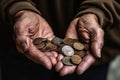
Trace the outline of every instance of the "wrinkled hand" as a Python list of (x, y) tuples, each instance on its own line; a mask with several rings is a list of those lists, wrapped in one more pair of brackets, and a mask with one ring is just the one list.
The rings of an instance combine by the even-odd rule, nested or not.
[(66, 38), (81, 39), (84, 43), (89, 44), (90, 48), (91, 49), (87, 52), (85, 53), (88, 54), (84, 57), (82, 62), (77, 66), (64, 66), (62, 62), (61, 61), (62, 57), (63, 59), (63, 55), (59, 54), (61, 55), (58, 55), (58, 61), (59, 61), (56, 65), (56, 71), (60, 72), (60, 75), (64, 76), (68, 74), (74, 73), (76, 70), (77, 74), (81, 74), (86, 70), (94, 63), (96, 58), (100, 58), (101, 56), (101, 50), (103, 45), (103, 41), (104, 33), (103, 31), (98, 23), (97, 17), (93, 14), (86, 14), (82, 16), (73, 20), (70, 24), (66, 33)]
[(56, 62), (57, 53), (53, 51), (51, 52), (42, 52), (35, 47), (32, 42), (34, 39), (38, 37), (47, 38), (51, 41), (54, 36), (53, 32), (50, 27), (48, 23), (39, 15), (35, 13), (30, 11), (24, 10), (25, 11), (21, 11), (17, 13), (15, 17), (16, 21), (14, 27), (14, 31), (16, 43), (17, 49), (26, 56), (33, 61), (40, 64), (44, 66), (48, 69), (51, 69), (53, 65), (55, 65), (57, 61)]

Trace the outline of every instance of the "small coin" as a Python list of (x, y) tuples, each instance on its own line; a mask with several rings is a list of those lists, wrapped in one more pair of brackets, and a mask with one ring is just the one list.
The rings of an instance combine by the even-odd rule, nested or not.
[(81, 57), (77, 55), (73, 55), (71, 58), (72, 63), (75, 64), (80, 64), (82, 60), (82, 58)]
[(63, 41), (63, 43), (69, 45), (73, 45), (73, 43), (77, 41), (77, 39), (67, 38), (66, 37)]
[(42, 48), (42, 51), (48, 51), (46, 52), (52, 51), (56, 51), (57, 50), (57, 46), (53, 44), (52, 44), (49, 40), (44, 48)]
[(43, 38), (39, 37), (35, 39), (34, 38), (33, 43), (34, 45), (38, 45), (42, 42), (47, 42), (49, 40), (47, 38)]
[(60, 44), (58, 47), (58, 52), (61, 53), (62, 53), (62, 49), (64, 45), (65, 47), (65, 44)]
[(51, 42), (56, 45), (60, 45), (61, 44), (63, 40), (62, 39), (58, 37), (54, 37)]
[(64, 45), (61, 50), (62, 53), (66, 56), (70, 56), (74, 55), (74, 50), (71, 46), (67, 45)]
[(84, 45), (81, 43), (77, 41), (76, 43), (75, 41), (73, 45), (74, 49), (79, 50), (83, 50), (84, 49)]
[(46, 43), (44, 42), (39, 43), (41, 44), (34, 45), (40, 50), (46, 46)]
[(82, 58), (86, 55), (85, 51), (81, 50), (82, 51), (75, 51), (75, 55), (77, 55), (81, 57)]
[(67, 65), (70, 66), (75, 64), (72, 64), (71, 59), (71, 57), (67, 57), (69, 56), (65, 57), (62, 59), (62, 61), (64, 65)]

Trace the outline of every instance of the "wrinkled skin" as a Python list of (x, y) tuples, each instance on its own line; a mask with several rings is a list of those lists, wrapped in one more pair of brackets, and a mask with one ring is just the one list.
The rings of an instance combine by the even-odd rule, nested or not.
[(32, 42), (35, 38), (39, 37), (48, 38), (49, 40), (53, 40), (52, 39), (54, 36), (54, 34), (48, 23), (39, 15), (33, 12), (29, 11), (21, 11), (17, 13), (15, 17), (16, 20), (14, 21), (16, 21), (14, 27), (14, 33), (16, 42), (16, 46), (18, 50), (19, 51), (29, 58), (30, 59), (35, 62), (40, 64), (44, 66), (48, 69), (49, 69), (53, 68), (51, 67), (55, 65), (57, 61), (56, 62), (57, 53), (53, 51), (51, 52), (42, 52), (37, 49), (33, 44)]
[(86, 70), (95, 62), (96, 58), (100, 58), (101, 56), (101, 50), (103, 45), (103, 41), (104, 33), (99, 24), (98, 23), (97, 17), (93, 14), (84, 14), (84, 15), (80, 17), (73, 20), (70, 24), (66, 33), (66, 38), (81, 39), (84, 43), (89, 44), (90, 48), (91, 49), (87, 52), (85, 53), (87, 54), (84, 58), (82, 62), (77, 66), (64, 66), (62, 62), (61, 61), (62, 57), (63, 59), (63, 55), (59, 54), (61, 55), (58, 55), (58, 59), (57, 57), (58, 63), (56, 65), (56, 71), (60, 72), (60, 75), (63, 76), (74, 73), (76, 70), (77, 74), (81, 74)]
[(63, 76), (74, 73), (76, 70), (77, 74), (81, 74), (92, 65), (95, 61), (95, 59), (101, 57), (101, 50), (103, 45), (103, 41), (104, 33), (99, 24), (98, 23), (97, 17), (93, 14), (86, 14), (80, 17), (73, 20), (70, 24), (66, 33), (66, 38), (82, 39), (82, 41), (90, 45), (90, 51), (88, 51), (86, 57), (84, 57), (83, 61), (77, 66), (64, 66), (61, 60), (63, 57), (63, 55), (53, 51), (51, 52), (42, 52), (35, 47), (32, 42), (33, 40), (34, 39), (38, 37), (49, 38), (47, 39), (52, 40), (54, 36), (54, 34), (48, 23), (39, 15), (33, 12), (29, 11), (21, 11), (17, 13), (15, 17), (16, 21), (15, 25), (14, 26), (14, 32), (15, 36), (16, 44), (17, 49), (26, 56), (33, 61), (38, 63), (44, 66), (48, 69), (51, 69), (53, 65), (54, 66), (55, 66), (56, 71), (60, 73), (61, 76)]

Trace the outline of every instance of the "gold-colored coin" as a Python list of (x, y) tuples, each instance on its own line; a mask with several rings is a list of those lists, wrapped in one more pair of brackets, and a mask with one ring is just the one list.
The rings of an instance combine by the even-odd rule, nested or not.
[(73, 43), (77, 41), (77, 39), (67, 38), (66, 37), (63, 41), (63, 43), (69, 45), (73, 45)]
[(75, 64), (80, 64), (82, 60), (82, 58), (81, 57), (77, 55), (73, 55), (71, 58), (72, 63)]
[(33, 43), (34, 45), (38, 45), (42, 42), (47, 42), (49, 40), (47, 38), (43, 38), (39, 37), (35, 39), (34, 38)]
[(85, 51), (81, 50), (82, 51), (75, 51), (75, 55), (77, 55), (81, 57), (82, 58), (86, 55)]
[(84, 49), (84, 45), (81, 43), (77, 41), (76, 43), (75, 41), (73, 45), (74, 49), (79, 50), (83, 50)]
[(44, 48), (42, 48), (42, 51), (48, 51), (46, 52), (52, 51), (56, 51), (57, 50), (57, 46), (53, 44), (52, 44), (49, 40)]
[(64, 65), (68, 65), (69, 66), (74, 65), (71, 61), (71, 57), (67, 57), (69, 56), (65, 57), (62, 59), (62, 61)]
[(44, 42), (39, 43), (41, 44), (34, 45), (40, 50), (46, 46), (46, 43)]

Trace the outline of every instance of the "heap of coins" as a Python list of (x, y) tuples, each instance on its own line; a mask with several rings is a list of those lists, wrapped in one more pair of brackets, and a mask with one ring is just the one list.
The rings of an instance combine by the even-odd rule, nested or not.
[(46, 38), (43, 38), (39, 37), (33, 40), (33, 44), (40, 50), (44, 52), (57, 51), (58, 47), (58, 46), (54, 44)]
[(88, 48), (89, 47), (84, 44), (80, 42), (76, 39), (69, 38), (63, 39), (62, 39), (58, 37), (54, 37), (51, 41), (46, 38), (43, 38), (39, 37), (33, 40), (33, 44), (40, 50), (44, 52), (55, 51), (59, 52), (57, 53), (62, 53), (64, 56), (62, 60), (63, 64), (66, 65), (70, 66), (71, 65), (76, 65), (80, 64), (83, 58), (86, 54), (85, 54), (88, 49)]

